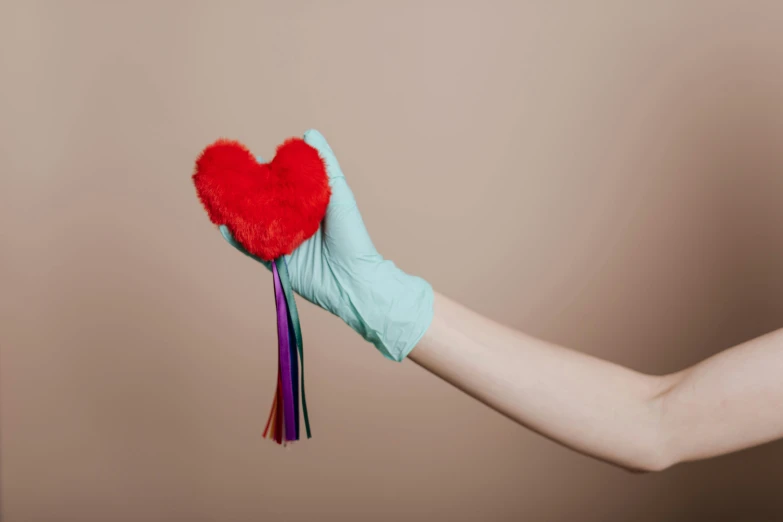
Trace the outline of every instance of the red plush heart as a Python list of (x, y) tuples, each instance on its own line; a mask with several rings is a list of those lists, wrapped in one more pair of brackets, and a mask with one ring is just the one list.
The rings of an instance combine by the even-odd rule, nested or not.
[(197, 160), (193, 179), (199, 197), (213, 223), (227, 226), (234, 237), (248, 252), (268, 261), (290, 253), (315, 233), (325, 214), (331, 193), (324, 161), (315, 149), (299, 138), (288, 140), (277, 148), (276, 156), (267, 164), (258, 163), (247, 148), (236, 141), (218, 140), (203, 151)]

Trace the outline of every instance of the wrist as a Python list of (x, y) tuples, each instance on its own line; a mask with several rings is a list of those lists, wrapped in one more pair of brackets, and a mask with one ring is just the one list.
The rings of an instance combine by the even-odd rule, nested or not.
[(434, 292), (430, 284), (422, 278), (405, 273), (389, 260), (383, 260), (370, 268), (361, 280), (360, 288), (356, 289), (351, 300), (349, 318), (342, 318), (367, 341), (374, 345), (386, 358), (399, 362), (406, 358), (426, 332), (432, 322), (433, 312)]

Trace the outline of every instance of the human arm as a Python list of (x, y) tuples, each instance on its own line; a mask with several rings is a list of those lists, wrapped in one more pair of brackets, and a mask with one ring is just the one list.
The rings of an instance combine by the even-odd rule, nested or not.
[[(662, 470), (679, 462), (706, 458), (756, 445), (783, 436), (783, 378), (783, 331), (729, 349), (686, 370), (666, 376), (651, 376), (514, 331), (437, 294), (425, 280), (407, 274), (376, 252), (335, 155), (320, 133), (308, 130), (303, 139), (318, 150), (327, 167), (333, 195), (319, 232), (287, 257), (293, 289), (309, 301), (338, 316), (389, 359), (400, 361), (407, 357), (509, 418), (576, 451), (634, 471)], [(223, 227), (224, 238), (241, 251), (245, 251)]]
[(703, 459), (750, 447), (783, 437), (783, 329), (722, 352), (683, 371), (663, 376), (647, 375), (586, 354), (537, 339), (494, 322), (436, 293), (433, 320), (427, 332), (408, 357), (428, 370), (514, 421), (576, 451), (634, 471), (658, 471), (682, 462)]

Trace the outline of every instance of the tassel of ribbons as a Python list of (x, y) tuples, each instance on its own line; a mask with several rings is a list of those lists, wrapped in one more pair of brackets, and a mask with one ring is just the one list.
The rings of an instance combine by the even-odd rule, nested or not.
[(278, 375), (276, 391), (269, 417), (264, 430), (263, 436), (280, 444), (284, 444), (300, 439), (300, 398), (299, 393), (301, 389), (301, 405), (307, 438), (311, 438), (311, 432), (305, 395), (303, 349), (300, 323), (286, 263), (284, 257), (279, 257), (272, 262), (277, 319), (278, 347)]

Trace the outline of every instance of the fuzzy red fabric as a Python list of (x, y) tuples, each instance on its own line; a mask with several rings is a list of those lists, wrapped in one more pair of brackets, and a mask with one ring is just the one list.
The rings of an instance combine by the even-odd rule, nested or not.
[(247, 148), (239, 142), (221, 139), (206, 148), (197, 159), (193, 178), (197, 193), (212, 222), (217, 225), (226, 225), (236, 240), (240, 242), (248, 252), (268, 261), (290, 253), (316, 232), (325, 214), (331, 193), (325, 165), (317, 150), (298, 138), (291, 138), (278, 147), (275, 157), (269, 163), (259, 164)]

